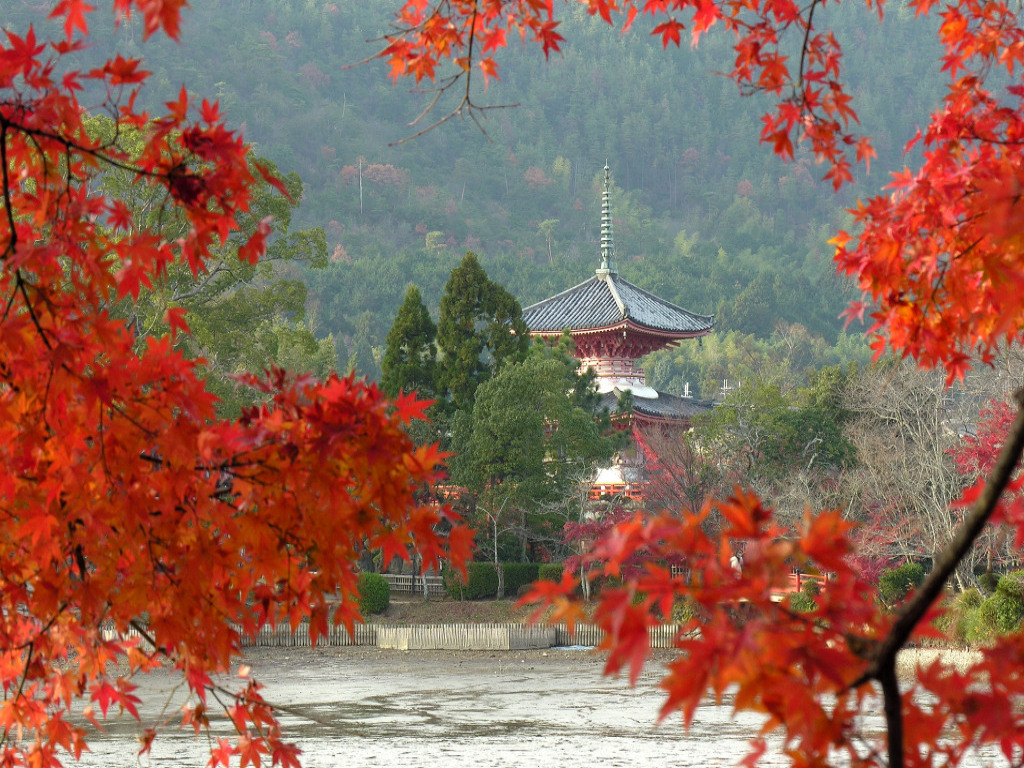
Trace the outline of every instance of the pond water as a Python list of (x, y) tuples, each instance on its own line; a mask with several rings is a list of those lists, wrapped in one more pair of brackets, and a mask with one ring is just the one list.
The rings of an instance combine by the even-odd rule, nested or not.
[[(370, 649), (278, 649), (255, 650), (248, 659), (269, 700), (289, 707), (282, 719), (287, 736), (301, 747), (306, 768), (340, 768), (350, 766), (406, 766), (410, 768), (513, 767), (548, 768), (644, 766), (736, 766), (761, 722), (751, 714), (732, 718), (730, 703), (717, 707), (711, 699), (699, 708), (691, 731), (685, 732), (677, 716), (656, 724), (663, 696), (656, 688), (656, 668), (643, 676), (635, 689), (622, 679), (601, 677), (601, 661), (583, 651), (467, 653), (408, 653)], [(168, 726), (156, 740), (150, 755), (137, 759), (137, 737), (142, 728), (175, 716), (185, 697), (169, 675), (159, 674), (140, 680), (142, 725), (125, 718), (112, 722), (106, 733), (93, 738), (82, 766), (204, 766), (208, 758), (209, 741)], [(781, 755), (768, 753), (759, 765), (780, 766), (789, 764)], [(881, 729), (879, 719), (864, 724), (868, 731)], [(222, 720), (213, 731), (227, 731)]]

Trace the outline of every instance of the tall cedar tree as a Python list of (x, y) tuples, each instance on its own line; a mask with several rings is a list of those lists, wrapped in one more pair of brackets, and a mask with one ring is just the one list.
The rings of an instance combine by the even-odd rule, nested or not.
[[(138, 341), (133, 323), (109, 310), (163, 281), (182, 265), (201, 282), (256, 206), (253, 189), (259, 178), (286, 196), (287, 186), (251, 158), (243, 139), (227, 129), (217, 103), (194, 101), (184, 87), (160, 116), (136, 111), (138, 89), (147, 77), (138, 60), (118, 56), (85, 72), (74, 66), (88, 42), (93, 9), (80, 0), (50, 4), (64, 31), (53, 41), (40, 41), (33, 29), (7, 30), (0, 44), (0, 525), (0, 764), (54, 767), (88, 748), (85, 723), (125, 714), (138, 719), (135, 675), (158, 668), (178, 677), (190, 701), (177, 715), (142, 731), (140, 756), (166, 726), (209, 733), (210, 706), (227, 708), (226, 732), (211, 740), (210, 766), (271, 764), (298, 767), (298, 749), (284, 740), (275, 709), (262, 699), (258, 683), (245, 671), (227, 686), (223, 681), (245, 638), (269, 623), (286, 622), (293, 630), (306, 620), (313, 642), (324, 640), (332, 622), (351, 629), (358, 616), (356, 556), (367, 543), (389, 559), (415, 551), (432, 565), (448, 550), (459, 561), (468, 555), (471, 538), (448, 509), (420, 503), (421, 489), (440, 475), (437, 447), (414, 448), (404, 428), (425, 406), (410, 396), (389, 403), (373, 386), (332, 376), (321, 382), (276, 370), (247, 380), (264, 401), (233, 421), (219, 420), (200, 368), (174, 345), (188, 330), (184, 307), (170, 305), (162, 318), (169, 332)], [(140, 199), (152, 194), (162, 215), (183, 225), (174, 237), (147, 226), (143, 213), (101, 188), (99, 176), (108, 168), (126, 171)], [(114, 0), (114, 19), (140, 15), (147, 36), (178, 34), (182, 0)], [(94, 108), (117, 119), (115, 134), (139, 132), (143, 142), (137, 154), (88, 133), (79, 94), (87, 83), (92, 93), (107, 94)], [(261, 218), (236, 244), (238, 264), (255, 265), (267, 247), (271, 222)]]
[[(952, 513), (963, 521), (922, 585), (894, 616), (878, 606), (872, 586), (851, 563), (851, 525), (838, 510), (809, 514), (795, 529), (788, 529), (752, 494), (743, 491), (691, 513), (620, 523), (586, 555), (610, 576), (639, 551), (646, 552), (652, 566), (619, 588), (605, 592), (594, 618), (607, 630), (608, 671), (629, 667), (634, 681), (648, 656), (648, 627), (682, 598), (696, 608), (691, 630), (676, 637), (679, 653), (662, 684), (668, 695), (663, 714), (679, 710), (688, 724), (709, 689), (719, 697), (729, 689), (736, 707), (768, 715), (763, 734), (780, 729), (785, 753), (798, 765), (908, 766), (959, 765), (973, 744), (995, 744), (1010, 763), (1024, 754), (1024, 712), (1015, 704), (1024, 698), (1024, 634), (1001, 637), (967, 670), (950, 675), (934, 664), (901, 690), (895, 670), (897, 652), (917, 635), (930, 632), (933, 604), (988, 524), (1008, 522), (1024, 545), (1024, 508), (1013, 473), (1024, 449), (1024, 396), (1019, 393), (1015, 420), (989, 478), (966, 491)], [(849, 310), (851, 317), (870, 314), (876, 352), (889, 348), (927, 368), (943, 367), (952, 381), (979, 359), (988, 363), (1003, 346), (1024, 341), (1024, 195), (1024, 84), (1024, 26), (1018, 5), (999, 0), (909, 0), (917, 17), (936, 12), (940, 54), (934, 66), (946, 83), (946, 94), (909, 145), (922, 144), (913, 168), (896, 169), (889, 190), (854, 207), (855, 234), (840, 231), (835, 238), (837, 269), (854, 278), (865, 297)], [(782, 158), (793, 159), (798, 144), (825, 169), (824, 176), (837, 190), (852, 179), (854, 164), (868, 165), (876, 155), (869, 138), (859, 134), (853, 96), (843, 79), (843, 52), (823, 0), (804, 3), (751, 0), (580, 0), (591, 15), (629, 27), (639, 14), (649, 16), (651, 33), (664, 44), (698, 43), (715, 25), (733, 36), (733, 53), (720, 69), (746, 93), (762, 93), (774, 102), (763, 117), (762, 139)], [(497, 60), (509, 37), (536, 41), (546, 54), (559, 51), (562, 38), (553, 0), (525, 3), (510, 0), (406, 0), (380, 54), (391, 63), (393, 77), (441, 78), (440, 95), (454, 96), (453, 116), (477, 110), (471, 79), (497, 77)], [(771, 599), (793, 567), (833, 573), (810, 613), (797, 613)], [(535, 595), (557, 605), (556, 620), (581, 616), (569, 577), (562, 585), (538, 586)], [(879, 689), (884, 699), (885, 742), (862, 731), (861, 720)], [(707, 536), (702, 525), (715, 508), (725, 521), (719, 535)], [(685, 554), (688, 578), (656, 565)], [(755, 741), (749, 765), (767, 748), (762, 736)], [(884, 15), (886, 4), (864, 0), (872, 14)], [(733, 552), (743, 552), (742, 572), (729, 565)]]
[(363, 313), (357, 318), (351, 342), (347, 368), (349, 374), (364, 377), (369, 380), (377, 380), (379, 373), (379, 369), (373, 343), (372, 314), (368, 311)]
[(518, 301), (502, 287), (489, 279), (474, 253), (468, 251), (460, 266), (452, 271), (440, 303), (437, 344), (440, 357), (437, 367), (437, 393), (447, 398), (453, 409), (466, 412), (471, 411), (478, 385), (496, 375), (506, 361), (516, 362), (523, 360), (531, 343)]
[(423, 301), (418, 286), (410, 285), (386, 340), (386, 348), (382, 363), (382, 389), (391, 398), (402, 392), (408, 393), (415, 392), (422, 398), (431, 398), (434, 394), (436, 371), (436, 340), (437, 330)]

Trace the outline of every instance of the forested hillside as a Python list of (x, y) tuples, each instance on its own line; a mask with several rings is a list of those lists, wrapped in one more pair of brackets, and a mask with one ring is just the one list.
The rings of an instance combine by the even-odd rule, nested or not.
[[(725, 35), (706, 37), (698, 50), (665, 51), (638, 26), (623, 38), (572, 5), (564, 8), (569, 43), (547, 63), (529, 51), (515, 53), (478, 101), (499, 107), (479, 115), (485, 134), (469, 119), (454, 119), (414, 140), (395, 145), (444, 113), (444, 103), (413, 128), (409, 125), (431, 98), (392, 85), (381, 63), (350, 66), (372, 54), (396, 4), (382, 1), (210, 0), (187, 12), (182, 47), (163, 40), (143, 45), (141, 22), (127, 19), (117, 30), (98, 30), (93, 57), (105, 57), (114, 45), (126, 55), (141, 55), (156, 76), (147, 96), (155, 102), (173, 98), (184, 82), (192, 93), (219, 99), (236, 127), (284, 172), (298, 172), (305, 194), (292, 225), (325, 229), (331, 263), (309, 274), (308, 318), (318, 336), (334, 333), (342, 366), (356, 352), (360, 369), (375, 376), (388, 329), (410, 281), (420, 286), (426, 306), (435, 308), (449, 273), (467, 249), (478, 253), (489, 274), (516, 295), (524, 306), (587, 278), (597, 264), (599, 177), (606, 160), (613, 170), (615, 235), (619, 269), (626, 278), (696, 312), (717, 314), (717, 329), (769, 338), (779, 322), (798, 324), (833, 346), (842, 327), (837, 317), (852, 293), (835, 275), (827, 241), (856, 197), (887, 182), (876, 174), (837, 198), (807, 156), (786, 165), (758, 147), (760, 100), (735, 98), (734, 83), (705, 75), (727, 66), (731, 55)], [(924, 68), (935, 42), (927, 24), (910, 23), (906, 9), (885, 17), (885, 35), (875, 34), (880, 21), (862, 8), (827, 8), (857, 47), (847, 52), (850, 81), (857, 84), (858, 113), (877, 144), (882, 167), (892, 167), (915, 130), (907, 118), (939, 97)], [(669, 359), (648, 367), (674, 388), (686, 376)], [(12, 29), (40, 15), (26, 4), (5, 13)]]

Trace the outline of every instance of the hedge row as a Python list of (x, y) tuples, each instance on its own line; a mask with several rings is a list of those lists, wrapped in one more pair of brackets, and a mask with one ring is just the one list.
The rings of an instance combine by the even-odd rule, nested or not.
[(560, 582), (563, 575), (564, 567), (562, 563), (542, 563), (539, 568), (539, 579), (547, 581)]
[[(454, 598), (476, 600), (496, 597), (498, 588), (498, 574), (494, 563), (472, 562), (467, 565), (467, 580), (463, 581), (459, 574), (450, 570), (445, 571), (444, 582), (447, 593)], [(524, 588), (541, 578), (560, 581), (562, 568), (561, 564), (515, 563), (502, 563), (504, 575), (504, 592), (506, 596), (516, 596)]]

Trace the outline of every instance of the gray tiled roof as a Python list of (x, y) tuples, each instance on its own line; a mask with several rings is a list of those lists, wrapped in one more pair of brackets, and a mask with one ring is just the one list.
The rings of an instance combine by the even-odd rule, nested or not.
[(655, 331), (699, 335), (710, 332), (714, 317), (696, 314), (661, 299), (621, 278), (613, 271), (599, 270), (595, 276), (577, 286), (523, 309), (523, 319), (532, 332), (560, 332), (564, 330), (574, 331), (615, 325), (628, 319), (638, 325)]
[[(655, 418), (674, 419), (689, 418), (712, 409), (713, 406), (711, 402), (687, 398), (659, 391), (657, 398), (633, 397), (633, 412)], [(601, 406), (614, 413), (622, 392), (615, 390), (602, 395)]]

